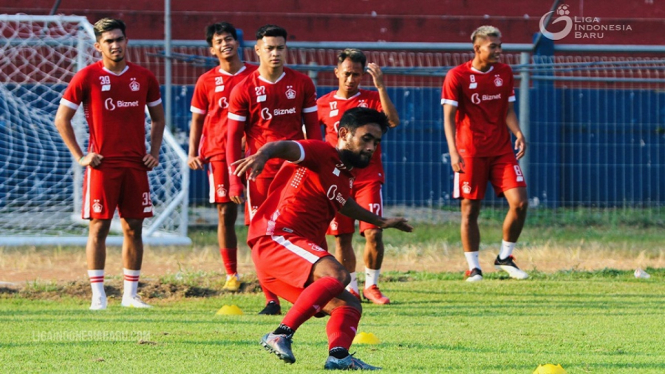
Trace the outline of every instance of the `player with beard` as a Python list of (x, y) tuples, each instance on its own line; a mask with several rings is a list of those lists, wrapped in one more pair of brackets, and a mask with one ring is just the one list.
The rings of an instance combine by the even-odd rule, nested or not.
[(361, 303), (344, 288), (350, 282), (350, 273), (326, 249), (325, 234), (330, 221), (338, 211), (355, 219), (371, 223), (381, 228), (396, 228), (409, 233), (413, 228), (402, 218), (382, 218), (359, 206), (352, 198), (353, 178), (352, 169), (366, 167), (389, 125), (385, 114), (369, 108), (352, 108), (341, 117), (339, 128), (339, 140), (336, 147), (319, 140), (281, 141), (266, 144), (254, 154), (238, 162), (236, 175), (249, 171), (249, 180), (256, 179), (271, 159), (279, 158), (289, 161), (282, 165), (269, 189), (267, 198), (257, 210), (250, 225), (248, 240), (259, 279), (264, 286), (293, 304), (277, 329), (262, 338), (261, 344), (287, 363), (296, 362), (291, 347), (293, 335), (302, 324), (313, 316), (331, 315), (326, 328), (328, 338), (328, 358), (323, 368), (342, 370), (355, 369), (374, 370), (379, 368), (365, 363), (349, 354), (349, 349), (354, 338), (361, 315)]

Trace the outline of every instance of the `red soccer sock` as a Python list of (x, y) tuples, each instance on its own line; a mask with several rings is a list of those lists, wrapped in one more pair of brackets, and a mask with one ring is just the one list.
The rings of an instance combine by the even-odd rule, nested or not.
[(261, 284), (261, 287), (265, 296), (266, 300), (266, 304), (272, 301), (279, 305), (280, 304), (278, 296), (276, 295)]
[(294, 331), (303, 323), (321, 310), (329, 302), (335, 297), (339, 295), (344, 289), (344, 284), (332, 277), (324, 277), (317, 280), (305, 288), (282, 321), (282, 324), (287, 326)]
[(326, 327), (329, 343), (329, 350), (338, 347), (349, 349), (357, 332), (357, 329), (361, 315), (361, 311), (349, 306), (342, 306), (334, 309), (331, 313), (331, 315)]
[(220, 252), (227, 275), (232, 275), (237, 274), (237, 248), (220, 248)]

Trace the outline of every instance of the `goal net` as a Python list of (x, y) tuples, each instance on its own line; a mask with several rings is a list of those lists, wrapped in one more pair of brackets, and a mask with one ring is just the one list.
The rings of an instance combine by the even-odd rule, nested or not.
[[(75, 162), (55, 128), (54, 119), (62, 94), (75, 72), (100, 59), (93, 46), (95, 40), (92, 26), (85, 17), (60, 16), (0, 15), (0, 245), (85, 245), (87, 234), (87, 222), (81, 219), (81, 197), (83, 169)], [(189, 174), (184, 153), (167, 128), (160, 152), (160, 165), (149, 174), (155, 216), (144, 221), (143, 235), (145, 244), (160, 245), (179, 245), (192, 243), (187, 236), (187, 214)], [(73, 120), (73, 124), (77, 139), (83, 150), (87, 148), (88, 128), (80, 108)], [(120, 225), (116, 215), (107, 244), (118, 245), (122, 240)], [(149, 137), (150, 117), (146, 116), (146, 133)]]

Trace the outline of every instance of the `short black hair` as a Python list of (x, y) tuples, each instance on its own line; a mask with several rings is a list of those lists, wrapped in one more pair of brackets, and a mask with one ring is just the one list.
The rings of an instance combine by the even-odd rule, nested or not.
[(267, 24), (259, 28), (256, 33), (256, 39), (259, 40), (266, 36), (271, 37), (282, 37), (286, 40), (288, 35), (286, 30), (279, 26), (271, 24)]
[(98, 42), (101, 38), (103, 33), (111, 31), (116, 29), (120, 29), (126, 38), (126, 25), (122, 20), (110, 18), (106, 17), (108, 18), (103, 18), (99, 20), (95, 23), (93, 28), (96, 39)]
[(206, 40), (209, 46), (212, 46), (212, 40), (215, 35), (220, 35), (224, 33), (228, 33), (236, 40), (238, 41), (237, 32), (233, 25), (227, 22), (219, 22), (210, 25), (206, 27)]
[(340, 120), (339, 128), (345, 127), (354, 134), (356, 129), (367, 124), (374, 123), (380, 126), (383, 134), (385, 134), (389, 127), (389, 122), (387, 116), (383, 113), (373, 109), (361, 107), (356, 107), (345, 111)]
[(347, 48), (338, 54), (338, 65), (342, 64), (346, 59), (350, 60), (354, 63), (360, 63), (363, 69), (365, 68), (366, 62), (367, 59), (365, 55), (361, 50), (353, 48)]

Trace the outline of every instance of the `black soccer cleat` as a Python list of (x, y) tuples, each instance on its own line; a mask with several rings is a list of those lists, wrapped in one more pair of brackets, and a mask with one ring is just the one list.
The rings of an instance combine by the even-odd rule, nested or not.
[(279, 304), (274, 301), (269, 301), (266, 305), (263, 310), (258, 313), (260, 315), (281, 315), (281, 308), (280, 304)]

